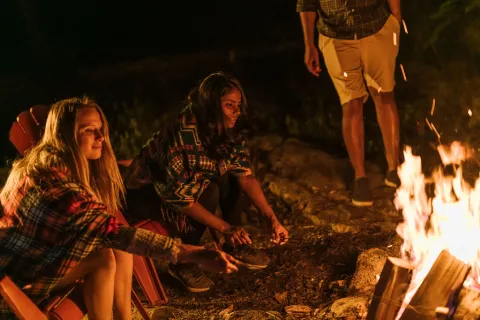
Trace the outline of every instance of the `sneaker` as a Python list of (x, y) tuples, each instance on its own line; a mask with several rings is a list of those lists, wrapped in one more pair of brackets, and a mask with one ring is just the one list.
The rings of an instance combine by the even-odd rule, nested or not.
[(224, 244), (222, 250), (231, 255), (238, 260), (240, 265), (242, 265), (251, 270), (258, 270), (266, 268), (270, 262), (270, 258), (261, 250), (255, 249), (247, 245), (240, 245), (233, 247), (227, 244)]
[(182, 284), (188, 291), (196, 293), (208, 291), (213, 285), (213, 281), (207, 277), (199, 267), (196, 264), (186, 263), (184, 264), (170, 264), (168, 269), (168, 273), (173, 277), (180, 281)]
[(387, 174), (384, 181), (385, 185), (386, 185), (393, 188), (398, 188), (401, 184), (401, 182), (397, 172), (397, 170), (392, 170), (387, 173)]
[(373, 198), (372, 193), (370, 188), (369, 179), (366, 177), (362, 177), (355, 180), (353, 188), (352, 197), (352, 204), (359, 207), (372, 206), (373, 204)]

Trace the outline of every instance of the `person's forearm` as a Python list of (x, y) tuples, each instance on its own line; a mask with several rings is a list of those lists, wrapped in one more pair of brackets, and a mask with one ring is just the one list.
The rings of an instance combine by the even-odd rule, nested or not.
[(117, 230), (108, 234), (106, 242), (106, 247), (123, 251), (137, 255), (152, 258), (156, 260), (171, 261), (175, 263), (180, 262), (191, 262), (194, 258), (196, 253), (203, 250), (203, 247), (194, 246), (181, 243), (181, 239), (173, 239), (167, 236), (161, 235), (145, 229), (131, 227), (129, 226), (119, 226)]
[(255, 207), (264, 215), (271, 221), (275, 221), (277, 219), (270, 205), (269, 205), (258, 181), (255, 177), (251, 175), (243, 176), (238, 177), (238, 181), (241, 188), (252, 202)]
[(200, 203), (196, 202), (194, 205), (188, 208), (180, 209), (179, 211), (184, 214), (205, 225), (208, 227), (213, 228), (223, 233), (224, 231), (228, 230), (231, 226), (226, 222), (204, 208)]
[(304, 38), (304, 43), (306, 47), (315, 47), (315, 22), (317, 17), (317, 13), (315, 12), (300, 12), (300, 16), (302, 27)]
[(393, 16), (397, 17), (396, 18), (401, 20), (402, 15), (401, 12), (401, 7), (400, 0), (388, 0), (389, 9)]

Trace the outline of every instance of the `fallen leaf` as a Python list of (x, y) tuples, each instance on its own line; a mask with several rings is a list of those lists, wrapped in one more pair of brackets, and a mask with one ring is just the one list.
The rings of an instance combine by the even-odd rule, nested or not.
[(282, 304), (284, 304), (286, 301), (288, 295), (288, 291), (284, 291), (286, 292), (279, 293), (275, 292), (274, 295), (275, 300), (279, 303)]
[(218, 314), (223, 318), (228, 319), (230, 317), (230, 313), (233, 311), (234, 305), (232, 304), (225, 309)]
[(304, 314), (309, 313), (311, 312), (311, 308), (309, 306), (301, 305), (291, 305), (286, 307), (285, 306), (285, 311), (289, 314), (301, 313)]

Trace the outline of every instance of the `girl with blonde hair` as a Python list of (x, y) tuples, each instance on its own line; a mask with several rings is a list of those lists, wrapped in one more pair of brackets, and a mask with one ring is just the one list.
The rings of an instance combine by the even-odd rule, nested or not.
[[(25, 156), (15, 162), (4, 187), (0, 193), (0, 200), (4, 211), (0, 218), (0, 274), (6, 274), (36, 302), (40, 303), (52, 293), (80, 279), (84, 279), (84, 297), (89, 317), (93, 319), (109, 319), (113, 309), (117, 319), (131, 319), (131, 306), (130, 297), (132, 273), (132, 253), (162, 260), (196, 263), (211, 271), (228, 273), (237, 270), (234, 259), (225, 253), (184, 244), (180, 241), (144, 230), (117, 224), (115, 215), (121, 208), (121, 204), (125, 191), (109, 138), (107, 121), (100, 107), (90, 98), (73, 98), (57, 102), (51, 107), (42, 140), (28, 151)], [(0, 301), (0, 316), (8, 313), (4, 301)]]

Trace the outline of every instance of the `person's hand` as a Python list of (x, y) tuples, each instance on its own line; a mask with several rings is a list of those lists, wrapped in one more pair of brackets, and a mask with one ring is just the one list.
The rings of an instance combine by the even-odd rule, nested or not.
[(226, 241), (227, 241), (233, 246), (245, 244), (252, 244), (252, 242), (247, 231), (241, 227), (233, 226), (223, 232)]
[(198, 264), (200, 268), (204, 269), (205, 271), (217, 273), (231, 273), (238, 270), (237, 266), (234, 264), (239, 262), (230, 255), (222, 251), (216, 250), (204, 249), (195, 254), (194, 260), (193, 262)]
[(398, 22), (401, 27), (402, 23), (402, 15), (400, 11), (396, 12), (392, 12), (392, 14), (394, 17)]
[(275, 219), (275, 220), (271, 222), (271, 242), (277, 244), (281, 245), (285, 244), (288, 240), (288, 231), (283, 227), (279, 221)]
[(319, 52), (317, 48), (313, 47), (306, 47), (305, 50), (304, 62), (309, 72), (313, 74), (314, 76), (318, 77), (321, 70), (319, 59)]
[(234, 264), (239, 262), (234, 258), (223, 251), (211, 249), (207, 249), (203, 247), (185, 244), (178, 244), (179, 251), (177, 256), (178, 258), (178, 262), (185, 263), (194, 263), (198, 265), (205, 270), (210, 272), (221, 273), (230, 273), (238, 270), (237, 266)]

